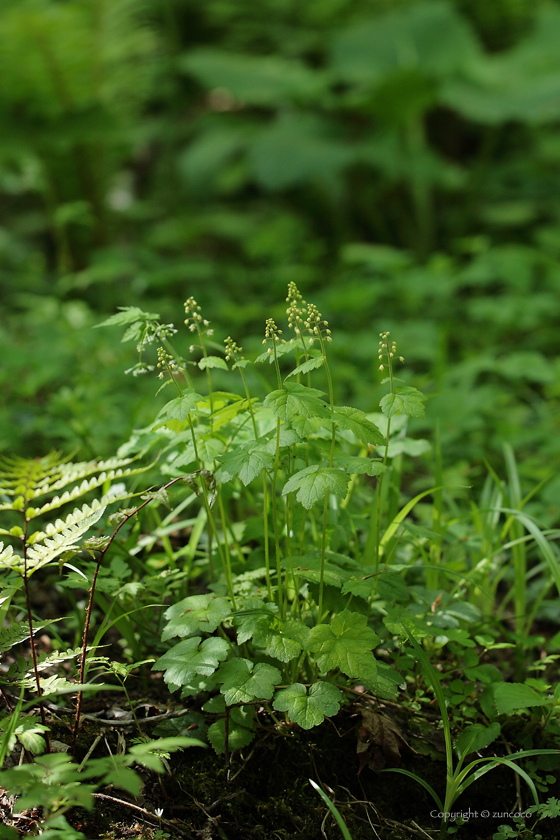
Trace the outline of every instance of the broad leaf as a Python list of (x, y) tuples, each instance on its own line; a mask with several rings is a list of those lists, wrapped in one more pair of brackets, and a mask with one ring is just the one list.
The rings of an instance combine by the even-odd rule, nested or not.
[(286, 380), (293, 376), (310, 373), (309, 372), (320, 367), (324, 364), (324, 360), (322, 356), (320, 356), (315, 358), (311, 358), (297, 367), (290, 373), (285, 377)]
[(332, 684), (322, 681), (318, 681), (311, 686), (308, 693), (306, 687), (300, 683), (296, 683), (278, 692), (273, 703), (274, 710), (287, 712), (292, 720), (304, 729), (309, 729), (322, 723), (325, 716), (333, 716), (339, 711), (342, 693)]
[(422, 393), (413, 387), (404, 386), (396, 388), (396, 393), (391, 393), (384, 396), (380, 402), (380, 404), (383, 414), (389, 418), (395, 415), (408, 415), (414, 417), (423, 417), (425, 412), (423, 402), (427, 399)]
[(330, 417), (330, 412), (322, 397), (326, 395), (321, 391), (296, 383), (286, 383), (284, 388), (270, 392), (263, 402), (264, 407), (270, 408), (277, 417), (284, 422), (289, 422), (294, 416), (300, 416), (308, 418), (315, 417)]
[(221, 369), (228, 370), (228, 366), (226, 362), (223, 358), (215, 356), (208, 356), (203, 358), (198, 362), (198, 366), (201, 370), (206, 369), (217, 368)]
[[(255, 736), (254, 727), (254, 710), (250, 705), (230, 709), (228, 732), (228, 746), (230, 751), (240, 749), (249, 744)], [(207, 733), (208, 739), (217, 754), (223, 754), (225, 750), (225, 720), (221, 718), (210, 726)], [(206, 708), (208, 703), (203, 708), (206, 712), (211, 710)]]
[(500, 734), (501, 728), (499, 722), (493, 722), (488, 726), (478, 723), (468, 725), (460, 734), (457, 738), (455, 744), (457, 755), (462, 756), (468, 749), (468, 753), (476, 752), (489, 746)]
[(165, 671), (164, 679), (166, 683), (171, 683), (176, 686), (180, 686), (188, 684), (196, 674), (210, 676), (227, 656), (229, 651), (229, 643), (223, 638), (211, 637), (201, 642), (200, 637), (193, 637), (180, 642), (160, 657), (152, 667), (153, 671)]
[(257, 699), (272, 699), (275, 685), (281, 682), (282, 676), (278, 669), (265, 663), (260, 663), (256, 665), (248, 659), (232, 659), (219, 668), (218, 679), (223, 679), (223, 684), (220, 690), (223, 695), (227, 706), (251, 701)]
[(498, 714), (510, 714), (513, 712), (530, 707), (550, 704), (551, 700), (536, 691), (531, 687), (522, 683), (507, 683), (503, 682), (492, 686), (492, 690), (496, 709)]
[(216, 480), (220, 483), (226, 483), (238, 476), (246, 486), (265, 470), (269, 470), (274, 467), (275, 455), (264, 448), (268, 442), (261, 439), (243, 444), (233, 451), (227, 453), (219, 458), (220, 467), (216, 474)]
[(376, 476), (386, 471), (387, 467), (381, 460), (355, 456), (349, 456), (343, 455), (335, 458), (335, 465), (341, 468), (349, 475), (358, 474), (360, 475), (365, 474), (371, 476)]
[(331, 418), (340, 429), (348, 430), (353, 432), (359, 440), (366, 444), (376, 445), (385, 443), (385, 438), (377, 427), (367, 416), (364, 412), (356, 408), (345, 406), (335, 406), (334, 411)]
[(158, 421), (164, 421), (174, 419), (184, 422), (188, 417), (196, 408), (197, 403), (203, 401), (204, 397), (195, 392), (191, 387), (184, 392), (182, 396), (174, 399), (164, 405), (158, 414), (155, 423), (158, 424)]
[(349, 479), (347, 474), (339, 470), (319, 465), (312, 465), (301, 470), (292, 476), (284, 486), (282, 492), (282, 496), (295, 491), (297, 501), (301, 503), (306, 509), (310, 509), (316, 502), (323, 500), (329, 492), (343, 498), (346, 496)]
[(159, 314), (145, 312), (135, 306), (129, 306), (125, 307), (116, 307), (121, 311), (98, 324), (94, 325), (94, 329), (105, 326), (124, 325), (131, 324), (136, 322), (151, 321), (156, 320), (160, 317)]
[(322, 624), (312, 628), (306, 648), (312, 652), (322, 673), (338, 668), (349, 677), (371, 680), (376, 680), (376, 664), (372, 650), (379, 641), (378, 637), (367, 625), (367, 617), (347, 610), (333, 616), (330, 625)]
[(164, 615), (168, 620), (162, 635), (164, 641), (175, 636), (188, 636), (199, 632), (212, 633), (217, 627), (231, 612), (229, 601), (223, 597), (217, 597), (210, 594), (190, 596), (167, 609)]

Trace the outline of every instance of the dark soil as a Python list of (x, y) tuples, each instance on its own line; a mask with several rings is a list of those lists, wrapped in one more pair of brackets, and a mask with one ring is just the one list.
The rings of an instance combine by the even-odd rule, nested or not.
[[(407, 838), (438, 838), (440, 823), (438, 809), (423, 786), (402, 774), (373, 772), (366, 765), (360, 774), (356, 748), (360, 716), (347, 707), (335, 718), (310, 731), (287, 727), (284, 736), (273, 729), (265, 714), (260, 715), (262, 727), (251, 745), (231, 756), (228, 782), (224, 756), (216, 756), (211, 749), (191, 748), (172, 756), (171, 773), (160, 778), (155, 774), (146, 772), (142, 797), (137, 802), (114, 788), (99, 792), (94, 812), (74, 811), (68, 815), (69, 822), (93, 840), (119, 840), (123, 838), (186, 838), (190, 840), (287, 840), (340, 840), (342, 834), (324, 803), (308, 781), (312, 779), (324, 788), (343, 816), (354, 840), (403, 840)], [(490, 840), (500, 824), (514, 825), (512, 818), (492, 816), (517, 811), (515, 774), (508, 768), (497, 768), (472, 785), (454, 805), (454, 812), (471, 812), (471, 819), (457, 831), (461, 840)], [(434, 756), (413, 755), (403, 758), (402, 766), (424, 778), (443, 798), (445, 790), (445, 762), (434, 751)], [(560, 828), (554, 820), (539, 822), (538, 831), (547, 840), (560, 837)], [(81, 734), (79, 752), (85, 752), (95, 733), (85, 730)], [(522, 780), (521, 791), (524, 805), (530, 805), (529, 791)], [(550, 788), (542, 797), (558, 796), (558, 790)], [(108, 734), (109, 743), (116, 742), (116, 729)], [(126, 734), (127, 740), (135, 736), (132, 729)], [(163, 808), (161, 819), (154, 812)]]

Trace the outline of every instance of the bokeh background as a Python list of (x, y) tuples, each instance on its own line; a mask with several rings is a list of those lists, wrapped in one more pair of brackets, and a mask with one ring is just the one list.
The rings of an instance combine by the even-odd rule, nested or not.
[[(3, 0), (0, 12), (0, 278), (3, 313), (0, 326), (0, 452), (40, 456), (54, 447), (83, 458), (109, 454), (157, 411), (156, 379), (124, 377), (123, 370), (135, 364), (134, 346), (121, 343), (118, 330), (92, 328), (120, 306), (140, 306), (180, 325), (184, 298), (194, 295), (215, 328), (216, 341), (230, 334), (250, 353), (258, 347), (266, 316), (284, 320), (286, 285), (291, 280), (320, 308), (333, 330), (332, 358), (338, 401), (374, 411), (382, 393), (376, 353), (379, 332), (388, 328), (407, 361), (400, 375), (429, 394), (427, 417), (415, 427), (431, 437), (437, 418), (446, 469), (464, 483), (501, 460), (502, 441), (512, 443), (523, 474), (535, 482), (553, 470), (560, 453), (560, 48), (560, 3), (539, 0), (80, 0)], [(552, 510), (557, 506), (560, 482), (552, 480), (545, 491)]]

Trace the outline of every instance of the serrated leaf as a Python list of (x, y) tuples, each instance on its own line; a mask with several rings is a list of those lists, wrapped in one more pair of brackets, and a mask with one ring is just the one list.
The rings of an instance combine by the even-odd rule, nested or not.
[(335, 458), (335, 465), (341, 468), (349, 475), (358, 474), (360, 475), (365, 474), (371, 476), (376, 476), (386, 471), (387, 467), (381, 460), (362, 457), (341, 455)]
[(251, 404), (255, 404), (258, 400), (256, 397), (250, 400), (238, 398), (230, 404), (214, 412), (212, 416), (212, 422), (213, 430), (217, 431), (220, 427), (233, 420), (242, 412), (246, 411)]
[[(228, 747), (230, 751), (240, 749), (249, 744), (253, 739), (255, 735), (254, 728), (254, 709), (250, 706), (243, 706), (239, 708), (233, 708), (230, 710), (228, 731)], [(225, 751), (225, 720), (222, 718), (211, 725), (208, 730), (208, 739), (217, 754), (223, 754)]]
[(124, 325), (133, 323), (139, 321), (156, 320), (160, 318), (159, 314), (144, 312), (139, 307), (133, 306), (128, 306), (124, 307), (117, 307), (120, 311), (99, 324), (94, 325), (94, 328), (117, 325)]
[(233, 622), (237, 630), (237, 641), (238, 645), (243, 644), (253, 638), (255, 635), (266, 634), (278, 613), (278, 608), (276, 604), (263, 602), (262, 600), (256, 597), (250, 597), (245, 604), (245, 609), (238, 613), (232, 614)]
[(155, 423), (172, 419), (176, 419), (183, 423), (192, 412), (196, 410), (197, 403), (204, 401), (204, 397), (200, 395), (191, 388), (183, 392), (182, 396), (174, 399), (165, 404), (158, 414)]
[(165, 670), (164, 681), (179, 686), (186, 685), (197, 675), (210, 676), (217, 668), (220, 662), (227, 658), (229, 650), (229, 643), (223, 638), (211, 637), (201, 642), (200, 637), (193, 637), (180, 642), (168, 651), (153, 664), (152, 671)]
[(461, 757), (468, 749), (468, 753), (476, 752), (487, 747), (500, 735), (501, 727), (498, 722), (494, 722), (487, 726), (477, 723), (469, 725), (460, 733), (455, 742), (457, 754)]
[(263, 663), (256, 664), (246, 659), (232, 659), (221, 666), (217, 677), (223, 681), (220, 691), (224, 696), (227, 705), (239, 704), (257, 699), (272, 699), (275, 685), (281, 682), (282, 676), (278, 669), (270, 665)]
[(397, 387), (396, 392), (385, 395), (380, 402), (380, 406), (384, 415), (390, 418), (395, 415), (406, 415), (414, 417), (423, 417), (425, 412), (423, 402), (427, 399), (421, 392), (412, 387), (407, 386)]
[(259, 635), (254, 637), (254, 643), (258, 646), (263, 648), (266, 654), (282, 662), (287, 662), (297, 657), (305, 647), (310, 629), (297, 620), (290, 620), (285, 622), (275, 622), (264, 638)]
[(550, 704), (551, 700), (547, 697), (539, 693), (529, 686), (522, 683), (507, 683), (503, 682), (492, 686), (492, 690), (496, 709), (498, 714), (510, 714), (513, 712), (530, 707)]
[(306, 648), (313, 653), (322, 674), (338, 668), (350, 678), (376, 680), (376, 664), (372, 650), (379, 641), (379, 637), (367, 625), (367, 617), (347, 610), (333, 616), (330, 625), (321, 624), (311, 629)]
[(352, 431), (360, 441), (366, 444), (376, 445), (385, 443), (385, 438), (375, 424), (370, 420), (364, 412), (356, 408), (345, 406), (335, 406), (331, 419), (340, 429)]
[(208, 369), (217, 368), (221, 369), (228, 370), (228, 366), (226, 362), (223, 358), (215, 356), (208, 356), (203, 358), (198, 362), (198, 366), (201, 370)]
[(219, 458), (220, 467), (216, 474), (216, 480), (221, 483), (226, 483), (238, 476), (242, 482), (246, 486), (265, 470), (271, 470), (274, 466), (276, 456), (265, 448), (268, 442), (261, 439), (243, 444), (233, 451), (227, 453)]
[(321, 433), (322, 437), (330, 437), (330, 433), (327, 434), (324, 430), (325, 429), (323, 418), (317, 417), (310, 417), (294, 416), (290, 421), (291, 428), (297, 433), (300, 438), (304, 438)]
[(167, 609), (164, 615), (168, 622), (163, 630), (162, 639), (164, 641), (175, 636), (188, 636), (199, 632), (212, 633), (217, 627), (231, 612), (229, 601), (223, 597), (217, 597), (212, 594), (189, 596)]
[(333, 684), (322, 681), (318, 681), (311, 686), (308, 693), (306, 687), (300, 683), (296, 683), (278, 692), (273, 703), (274, 710), (288, 712), (291, 720), (305, 729), (310, 729), (322, 723), (325, 717), (332, 716), (339, 711), (342, 694)]
[[(10, 627), (0, 629), (0, 652), (4, 652), (13, 646), (29, 639), (29, 628), (24, 625), (17, 624)], [(34, 626), (34, 631), (35, 633), (42, 628), (43, 625), (39, 626)]]
[(297, 367), (290, 373), (285, 377), (285, 380), (289, 379), (290, 377), (302, 374), (306, 374), (313, 370), (321, 367), (324, 363), (324, 358), (321, 356), (309, 359)]
[(270, 408), (277, 417), (284, 422), (289, 422), (294, 416), (301, 416), (306, 418), (317, 417), (330, 417), (330, 412), (323, 399), (326, 395), (321, 391), (303, 385), (299, 383), (286, 383), (284, 388), (270, 392), (262, 403), (265, 408)]
[(281, 495), (296, 492), (296, 498), (306, 509), (310, 509), (314, 504), (324, 499), (329, 492), (343, 498), (346, 496), (349, 479), (348, 475), (340, 470), (319, 465), (312, 465), (301, 470), (292, 476), (284, 486)]
[[(296, 350), (296, 346), (287, 342), (286, 344), (278, 343), (276, 345), (276, 357), (279, 358)], [(255, 363), (260, 363), (268, 360), (269, 364), (273, 364), (275, 359), (275, 355), (273, 350), (270, 348), (261, 354), (255, 359)]]

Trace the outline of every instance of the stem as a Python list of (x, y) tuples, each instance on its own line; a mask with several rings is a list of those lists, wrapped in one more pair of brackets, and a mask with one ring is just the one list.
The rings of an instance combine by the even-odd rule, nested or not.
[[(328, 491), (325, 497), (323, 509), (323, 519), (321, 549), (321, 561), (319, 591), (319, 599), (317, 624), (321, 624), (323, 616), (324, 576), (324, 572), (326, 560), (326, 548), (328, 516), (328, 507), (330, 495)], [(334, 413), (334, 394), (332, 380), (329, 367), (327, 360), (324, 342), (321, 334), (319, 332), (319, 339), (327, 378), (331, 415)], [(333, 467), (336, 438), (336, 424), (332, 422), (331, 444), (329, 458), (329, 468)]]
[[(120, 530), (132, 517), (136, 515), (153, 500), (149, 498), (140, 505), (123, 519), (114, 530), (105, 546), (101, 549), (92, 580), (92, 583), (90, 588), (82, 641), (79, 676), (78, 681), (82, 686), (85, 678), (87, 647), (96, 583), (101, 566), (106, 555), (115, 538)], [(77, 701), (75, 719), (72, 736), (71, 753), (75, 753), (76, 742), (79, 725), (83, 694), (82, 688), (77, 694)], [(176, 483), (183, 480), (182, 476), (169, 481), (162, 489), (165, 490)]]
[[(29, 521), (25, 512), (25, 522), (23, 540), (24, 573), (23, 575), (25, 596), (31, 655), (38, 698), (42, 697), (36, 649), (34, 637), (33, 621), (29, 588), (27, 541)], [(39, 706), (42, 725), (46, 727), (46, 716), (43, 702), (39, 698)], [(47, 753), (51, 753), (50, 734), (48, 729), (45, 734)]]

